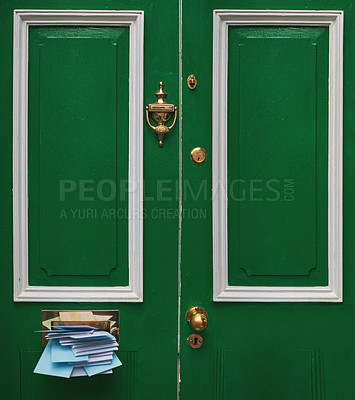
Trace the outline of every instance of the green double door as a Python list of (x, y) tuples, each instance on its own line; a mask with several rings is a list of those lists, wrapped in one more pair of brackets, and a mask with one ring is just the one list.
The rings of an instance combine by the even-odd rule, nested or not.
[[(1, 228), (2, 379), (4, 399), (131, 399), (296, 400), (353, 399), (354, 388), (355, 336), (354, 207), (353, 203), (355, 160), (353, 132), (354, 55), (353, 36), (355, 25), (351, 1), (252, 1), (105, 1), (8, 1), (1, 5)], [(111, 375), (66, 379), (33, 374), (33, 370), (43, 350), (40, 334), (43, 310), (120, 310), (120, 358), (123, 364)], [(145, 120), (145, 106), (153, 102), (161, 80), (169, 102), (178, 108), (178, 120), (159, 148), (157, 137)], [(196, 333), (186, 321), (186, 312), (196, 305), (207, 311), (208, 327)], [(192, 163), (190, 152), (199, 146), (206, 150), (207, 158), (203, 164)], [(194, 350), (187, 340), (193, 334), (201, 335), (203, 346)], [(188, 76), (195, 75), (198, 84), (193, 90), (186, 85)]]

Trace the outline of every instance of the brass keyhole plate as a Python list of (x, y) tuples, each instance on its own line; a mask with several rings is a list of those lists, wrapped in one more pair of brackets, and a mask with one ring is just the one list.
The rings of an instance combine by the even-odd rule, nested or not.
[(191, 348), (195, 349), (199, 349), (203, 344), (203, 339), (200, 335), (196, 334), (192, 334), (194, 335), (189, 336), (188, 340), (187, 338), (188, 344), (189, 344)]
[(187, 79), (187, 84), (190, 90), (194, 90), (196, 88), (197, 84), (197, 80), (195, 76), (194, 75), (190, 75)]
[(191, 159), (195, 164), (200, 165), (204, 163), (207, 157), (206, 150), (200, 147), (197, 147), (192, 150), (190, 154)]

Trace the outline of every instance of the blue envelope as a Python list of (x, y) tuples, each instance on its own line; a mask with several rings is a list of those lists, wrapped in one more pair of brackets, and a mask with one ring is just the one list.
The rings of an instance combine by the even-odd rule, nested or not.
[(69, 365), (66, 363), (52, 363), (51, 359), (52, 341), (49, 342), (44, 350), (38, 363), (35, 368), (34, 373), (69, 378), (73, 369), (73, 365)]
[(71, 346), (61, 346), (59, 342), (59, 339), (53, 339), (49, 342), (52, 344), (51, 347), (51, 359), (52, 363), (73, 362), (83, 362), (88, 360), (88, 355), (76, 356), (73, 353)]
[(84, 368), (89, 377), (112, 369), (121, 366), (122, 364), (115, 353), (113, 353), (113, 359), (112, 359), (110, 364), (101, 365), (93, 366), (84, 366)]

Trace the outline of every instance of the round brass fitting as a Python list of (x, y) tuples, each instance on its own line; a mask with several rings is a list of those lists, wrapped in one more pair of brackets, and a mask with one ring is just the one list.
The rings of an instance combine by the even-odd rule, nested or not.
[(200, 335), (196, 334), (194, 334), (188, 337), (187, 341), (190, 347), (194, 349), (198, 349), (202, 347), (203, 343), (203, 339)]
[(187, 79), (187, 84), (190, 90), (194, 90), (196, 88), (197, 84), (197, 80), (195, 76), (194, 75), (190, 75)]
[(206, 150), (200, 147), (195, 147), (190, 153), (190, 157), (194, 164), (200, 165), (204, 163), (207, 157)]
[(200, 332), (206, 329), (208, 324), (208, 319), (206, 311), (201, 307), (197, 306), (196, 306), (189, 309), (186, 315), (186, 319), (188, 323), (192, 329), (198, 332)]

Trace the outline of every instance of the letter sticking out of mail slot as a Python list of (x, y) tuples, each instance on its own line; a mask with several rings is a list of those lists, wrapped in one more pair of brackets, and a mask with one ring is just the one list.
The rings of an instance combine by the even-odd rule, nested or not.
[(84, 376), (91, 376), (99, 374), (111, 374), (114, 368), (123, 365), (114, 352), (119, 348), (116, 338), (108, 332), (100, 330), (88, 325), (72, 325), (70, 326), (59, 326), (55, 329), (49, 331), (45, 331), (48, 342), (35, 368), (34, 373), (66, 378)]

